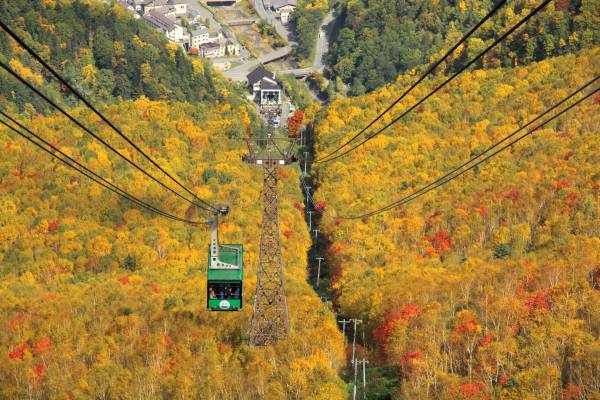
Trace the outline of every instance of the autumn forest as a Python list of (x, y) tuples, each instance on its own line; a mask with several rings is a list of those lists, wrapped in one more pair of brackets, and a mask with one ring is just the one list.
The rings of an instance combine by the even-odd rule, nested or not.
[[(249, 98), (246, 82), (231, 82), (205, 59), (192, 57), (112, 1), (86, 0), (0, 1), (0, 18), (73, 86), (63, 84), (3, 29), (0, 34), (0, 97), (0, 399), (15, 399), (398, 400), (421, 399), (466, 400), (600, 400), (600, 15), (598, 0), (554, 0), (501, 44), (462, 72), (460, 68), (543, 1), (379, 1), (301, 2), (296, 23), (304, 28), (296, 53), (309, 59), (314, 26), (335, 6), (342, 16), (333, 30), (325, 72), (308, 77), (330, 83), (336, 94), (324, 103), (311, 93), (311, 85), (290, 75), (278, 78), (298, 108), (276, 135), (300, 139), (291, 165), (277, 169), (278, 220), (290, 335), (267, 346), (253, 346), (249, 337), (260, 263), (263, 169), (245, 162), (247, 137), (270, 137), (269, 123)], [(207, 253), (211, 234), (206, 212), (164, 188), (169, 173), (209, 204), (228, 205), (231, 211), (220, 219), (219, 240), (244, 245), (244, 306), (240, 312), (207, 311)], [(520, 129), (528, 135), (450, 181), (413, 199), (416, 192)], [(147, 207), (104, 188), (53, 157), (60, 154), (75, 160), (144, 203)], [(426, 71), (495, 5), (507, 4), (433, 71)], [(20, 125), (46, 141), (46, 153), (8, 127)], [(425, 73), (426, 77), (386, 113), (381, 113)], [(536, 117), (558, 104), (546, 118), (576, 104), (555, 119), (544, 122)], [(110, 125), (77, 97), (76, 90), (111, 121)], [(62, 113), (26, 86), (27, 82), (63, 109)], [(145, 159), (123, 136), (129, 138), (157, 163)], [(333, 158), (330, 152), (350, 141), (348, 145)], [(373, 127), (351, 139), (374, 119)], [(83, 130), (67, 114), (87, 127)]]

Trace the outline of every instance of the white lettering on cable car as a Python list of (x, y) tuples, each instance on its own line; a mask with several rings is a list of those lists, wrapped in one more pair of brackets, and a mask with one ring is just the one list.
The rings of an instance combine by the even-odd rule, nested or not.
[(229, 309), (231, 305), (230, 304), (227, 300), (223, 300), (219, 303), (219, 307), (222, 309)]

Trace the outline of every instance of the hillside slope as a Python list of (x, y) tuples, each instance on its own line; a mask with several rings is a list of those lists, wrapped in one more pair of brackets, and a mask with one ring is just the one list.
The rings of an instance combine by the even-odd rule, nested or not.
[[(600, 394), (600, 230), (599, 205), (600, 95), (594, 97), (479, 168), (401, 208), (363, 220), (340, 220), (337, 216), (359, 214), (383, 206), (432, 181), (506, 135), (600, 73), (600, 48), (511, 69), (481, 70), (465, 74), (397, 124), (347, 157), (314, 166), (319, 187), (315, 198), (326, 208), (320, 227), (329, 242), (327, 257), (333, 292), (341, 314), (363, 318), (368, 329), (372, 364), (396, 367), (400, 383), (393, 399), (597, 399)], [(373, 118), (416, 78), (402, 75), (396, 84), (366, 96), (334, 102), (322, 115), (315, 128), (317, 159), (353, 134)], [(416, 89), (392, 114), (398, 114), (427, 93), (442, 76)]]
[[(470, 29), (492, 9), (496, 1), (486, 0), (435, 0), (352, 0), (344, 3), (341, 26), (333, 41), (330, 52), (330, 61), (333, 75), (351, 87), (351, 94), (360, 95), (395, 81), (396, 77), (441, 56), (441, 51), (450, 48)], [(600, 6), (599, 0), (556, 0), (548, 5), (542, 12), (479, 62), (481, 68), (494, 68), (520, 65), (554, 56), (567, 54), (600, 44), (600, 18), (597, 11)], [(479, 29), (474, 34), (449, 60), (445, 72), (453, 71), (483, 49), (541, 2), (533, 0), (517, 0), (507, 2), (493, 18)]]
[[(169, 105), (143, 98), (109, 107), (106, 113), (163, 166), (194, 188), (200, 196), (212, 202), (229, 204), (232, 212), (222, 222), (220, 234), (223, 243), (243, 243), (245, 247), (245, 308), (239, 313), (210, 313), (206, 311), (206, 268), (209, 234), (206, 228), (185, 226), (138, 210), (41, 153), (5, 129), (0, 129), (0, 378), (0, 398), (193, 399), (345, 399), (345, 389), (337, 373), (343, 362), (343, 344), (332, 313), (306, 284), (306, 253), (310, 240), (300, 212), (292, 204), (301, 200), (295, 169), (282, 171), (280, 220), (283, 232), (290, 232), (282, 236), (286, 283), (292, 330), (290, 338), (266, 349), (249, 347), (246, 336), (251, 316), (260, 236), (262, 171), (240, 161), (245, 150), (239, 136), (250, 128), (249, 105), (192, 105), (181, 103)], [(87, 165), (143, 199), (170, 212), (200, 220), (204, 218), (130, 168), (60, 116), (37, 117), (23, 122)], [(131, 156), (135, 152), (87, 111), (76, 109), (75, 113), (95, 127), (98, 133)], [(135, 160), (150, 168), (137, 154)]]
[[(31, 1), (27, 0), (0, 1), (0, 19), (7, 24), (70, 82), (88, 98), (95, 101), (110, 102), (120, 99), (135, 99), (142, 95), (154, 100), (172, 100), (189, 102), (212, 101), (221, 99), (212, 70), (200, 59), (190, 60), (177, 45), (168, 43), (164, 36), (116, 5), (111, 5), (100, 1), (64, 0)], [(44, 91), (57, 99), (62, 94), (68, 94), (43, 68), (0, 29), (0, 59), (11, 64), (12, 68), (39, 84), (44, 84)], [(38, 111), (47, 111), (47, 106), (27, 90), (7, 76), (0, 74), (0, 103), (14, 102), (30, 113), (32, 105)]]

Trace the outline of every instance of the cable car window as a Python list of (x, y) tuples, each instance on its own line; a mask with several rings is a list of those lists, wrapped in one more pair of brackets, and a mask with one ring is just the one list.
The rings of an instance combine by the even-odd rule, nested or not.
[(209, 299), (226, 300), (239, 300), (241, 297), (241, 283), (208, 283), (208, 295)]

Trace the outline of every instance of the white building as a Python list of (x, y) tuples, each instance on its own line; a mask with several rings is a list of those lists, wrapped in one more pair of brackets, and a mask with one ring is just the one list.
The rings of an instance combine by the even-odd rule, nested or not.
[(202, 25), (197, 29), (193, 31), (190, 36), (190, 47), (198, 48), (199, 49), (201, 45), (210, 42), (209, 31), (207, 27)]
[(229, 55), (236, 55), (236, 56), (240, 54), (240, 46), (236, 43), (231, 42), (233, 41), (227, 40), (226, 43), (226, 54)]
[(190, 36), (186, 28), (178, 24), (171, 18), (163, 14), (158, 10), (151, 10), (149, 13), (144, 15), (145, 22), (155, 29), (163, 33), (169, 41), (184, 46), (188, 45), (190, 41)]
[(286, 24), (290, 22), (297, 7), (297, 0), (272, 0), (271, 6), (272, 10), (276, 12), (277, 16), (280, 18), (282, 23)]
[(175, 8), (175, 12), (177, 16), (183, 16), (187, 15), (187, 5), (188, 7), (186, 0), (169, 0), (169, 4), (173, 6)]
[(200, 45), (200, 55), (205, 58), (217, 58), (225, 56), (225, 47), (218, 43), (211, 42)]
[(223, 32), (220, 30), (209, 30), (209, 41), (215, 42), (220, 40), (224, 38)]
[(138, 12), (144, 15), (149, 14), (153, 10), (159, 9), (159, 8), (168, 6), (168, 0), (133, 0), (136, 5), (136, 10), (140, 8)]
[(260, 66), (247, 75), (249, 89), (254, 96), (256, 101), (261, 105), (277, 105), (282, 103), (282, 89), (278, 82), (275, 79), (275, 74), (267, 70), (262, 66)]

